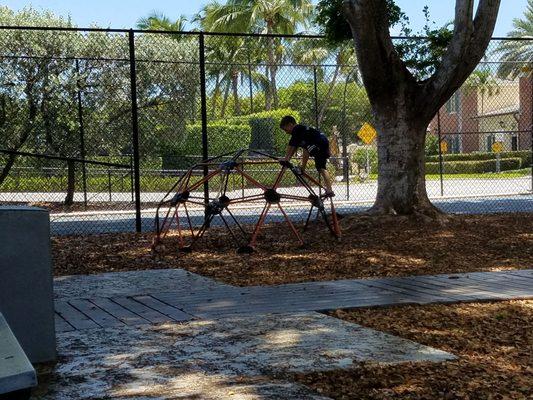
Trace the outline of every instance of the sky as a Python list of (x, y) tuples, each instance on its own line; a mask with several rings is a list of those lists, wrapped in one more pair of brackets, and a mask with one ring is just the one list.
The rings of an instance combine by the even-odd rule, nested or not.
[[(124, 28), (133, 28), (140, 17), (148, 14), (153, 11), (161, 12), (175, 20), (180, 14), (191, 16), (198, 12), (208, 1), (203, 0), (65, 0), (2, 0), (0, 5), (5, 5), (16, 10), (29, 6), (39, 9), (48, 9), (59, 15), (70, 16), (75, 24), (79, 27), (86, 27), (95, 24), (101, 27)], [(430, 10), (431, 18), (440, 26), (453, 19), (455, 0), (396, 0), (398, 4), (409, 17), (414, 31), (420, 30), (424, 23), (422, 8), (427, 4)], [(512, 29), (512, 20), (522, 16), (527, 4), (527, 0), (503, 0), (496, 28), (493, 36), (497, 37), (504, 36)]]

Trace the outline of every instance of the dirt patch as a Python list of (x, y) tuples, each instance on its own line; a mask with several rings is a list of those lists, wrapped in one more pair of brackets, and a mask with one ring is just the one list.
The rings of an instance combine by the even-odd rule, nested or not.
[(387, 332), (455, 354), (460, 359), (441, 363), (410, 363), (395, 365), (378, 365), (366, 364), (350, 370), (341, 370), (322, 373), (298, 374), (292, 377), (324, 395), (337, 399), (526, 399), (533, 399), (533, 300), (490, 303), (478, 303), (451, 305), (407, 306), (377, 309), (360, 309), (352, 311), (336, 311), (331, 314), (342, 319)]
[(501, 214), (503, 215), (451, 216), (447, 225), (425, 224), (403, 218), (376, 218), (360, 216), (351, 216), (340, 220), (344, 238), (339, 243), (331, 237), (324, 225), (318, 223), (305, 232), (306, 247), (300, 248), (285, 225), (277, 224), (268, 226), (263, 232), (256, 252), (251, 255), (238, 255), (226, 231), (219, 229), (211, 229), (198, 245), (197, 250), (189, 254), (181, 253), (177, 247), (177, 237), (168, 237), (157, 255), (149, 249), (154, 234), (112, 234), (89, 236), (56, 237), (52, 239), (55, 275), (88, 274), (116, 271), (169, 268), (181, 268), (234, 285), (268, 285), (306, 281), (331, 280), (385, 276), (399, 276), (531, 268), (533, 264), (533, 219), (531, 214)]

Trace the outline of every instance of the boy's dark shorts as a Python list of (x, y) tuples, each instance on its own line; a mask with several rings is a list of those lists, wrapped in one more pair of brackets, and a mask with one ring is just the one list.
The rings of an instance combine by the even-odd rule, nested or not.
[(315, 166), (318, 172), (320, 170), (325, 170), (326, 168), (327, 161), (330, 157), (329, 152), (321, 151), (314, 157), (315, 162)]
[(326, 140), (324, 140), (318, 152), (314, 157), (315, 161), (315, 166), (317, 170), (318, 171), (327, 169), (326, 168), (326, 164), (328, 159), (330, 158), (329, 142), (326, 138)]
[(327, 161), (330, 157), (329, 141), (325, 135), (322, 135), (322, 141), (316, 153), (311, 155), (314, 157), (316, 170), (318, 171), (327, 169), (326, 168)]

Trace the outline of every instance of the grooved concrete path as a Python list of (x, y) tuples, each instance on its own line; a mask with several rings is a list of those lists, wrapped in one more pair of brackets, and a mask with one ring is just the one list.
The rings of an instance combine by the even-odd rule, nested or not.
[(378, 363), (427, 362), (444, 362), (456, 358), (453, 354), (319, 313), (315, 310), (407, 303), (449, 302), (533, 297), (533, 270), (517, 271), (302, 283), (265, 287), (234, 287), (182, 270), (154, 270), (56, 278), (55, 283), (57, 335), (59, 361), (35, 393), (35, 399), (44, 400), (102, 399), (127, 400), (201, 399), (206, 400), (327, 399), (319, 394), (295, 382), (285, 373), (321, 371), (351, 367), (363, 361)]
[(418, 304), (529, 298), (533, 296), (533, 269), (529, 270), (422, 276), (312, 282), (271, 286), (237, 287), (218, 283), (210, 279), (178, 269), (168, 270), (136, 271), (123, 273), (111, 273), (92, 276), (78, 276), (59, 278), (55, 280), (56, 304), (56, 326), (59, 333), (77, 330), (188, 321), (194, 319), (217, 319), (239, 315), (253, 316), (276, 313), (292, 313), (407, 303)]

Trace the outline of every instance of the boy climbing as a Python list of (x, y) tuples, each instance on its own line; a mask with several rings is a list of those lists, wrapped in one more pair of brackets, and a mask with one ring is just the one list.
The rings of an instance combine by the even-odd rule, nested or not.
[(323, 179), (326, 190), (325, 197), (333, 197), (334, 195), (331, 184), (331, 179), (327, 171), (326, 166), (327, 161), (330, 157), (329, 144), (328, 138), (321, 132), (314, 128), (296, 123), (295, 118), (289, 115), (283, 117), (280, 122), (280, 128), (292, 136), (288, 144), (286, 156), (282, 161), (289, 162), (299, 148), (303, 148), (303, 154), (301, 166), (302, 172), (305, 168), (310, 155), (315, 159), (315, 166), (318, 172)]

